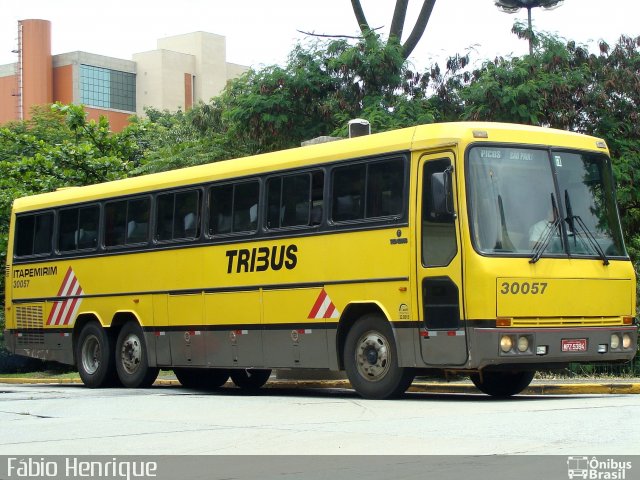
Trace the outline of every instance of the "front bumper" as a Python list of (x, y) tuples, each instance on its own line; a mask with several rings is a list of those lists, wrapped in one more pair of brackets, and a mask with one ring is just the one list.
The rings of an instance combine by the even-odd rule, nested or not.
[[(491, 366), (508, 365), (565, 364), (572, 363), (618, 362), (631, 360), (637, 352), (638, 330), (637, 326), (614, 326), (610, 327), (544, 328), (471, 328), (469, 333), (470, 349), (469, 368), (480, 369)], [(501, 339), (505, 336), (510, 337), (514, 347), (505, 353), (501, 348)], [(527, 338), (528, 347), (524, 352), (517, 349), (520, 338)], [(612, 334), (618, 334), (620, 341), (619, 348), (612, 348), (611, 341)], [(631, 339), (630, 346), (625, 349), (622, 345), (622, 338), (626, 333)], [(563, 351), (563, 339), (565, 344), (572, 344), (566, 346), (567, 350)]]

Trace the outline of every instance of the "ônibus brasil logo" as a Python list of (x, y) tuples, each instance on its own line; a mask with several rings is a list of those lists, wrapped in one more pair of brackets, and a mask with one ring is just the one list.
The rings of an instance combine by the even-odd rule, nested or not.
[(627, 471), (632, 470), (632, 462), (628, 461), (617, 460), (612, 458), (607, 458), (603, 460), (599, 459), (595, 456), (590, 458), (587, 456), (569, 456), (567, 460), (568, 476), (569, 479), (580, 478), (586, 480), (627, 480)]

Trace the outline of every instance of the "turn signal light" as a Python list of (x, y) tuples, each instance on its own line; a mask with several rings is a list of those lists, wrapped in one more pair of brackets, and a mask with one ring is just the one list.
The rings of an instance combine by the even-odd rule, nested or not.
[(628, 317), (623, 317), (623, 324), (626, 325), (632, 325), (633, 323), (633, 317), (627, 316)]
[(511, 327), (512, 318), (497, 318), (496, 321), (496, 326), (499, 327)]

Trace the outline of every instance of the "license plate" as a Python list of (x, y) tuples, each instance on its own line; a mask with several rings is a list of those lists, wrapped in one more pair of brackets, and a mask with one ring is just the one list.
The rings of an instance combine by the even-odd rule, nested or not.
[(562, 352), (587, 352), (587, 339), (563, 339), (561, 342)]

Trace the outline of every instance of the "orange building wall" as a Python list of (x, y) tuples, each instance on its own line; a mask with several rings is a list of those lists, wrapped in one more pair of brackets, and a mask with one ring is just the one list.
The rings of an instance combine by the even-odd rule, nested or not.
[(193, 105), (193, 84), (192, 75), (188, 73), (184, 73), (185, 96), (185, 110), (191, 109)]
[(2, 124), (13, 120), (17, 120), (18, 116), (17, 98), (15, 95), (17, 88), (17, 80), (16, 76), (8, 76), (4, 77), (0, 77), (0, 124)]
[(51, 45), (51, 22), (46, 20), (25, 20), (18, 22), (22, 32), (21, 36), (22, 40), (21, 50), (23, 87), (22, 92), (24, 119), (30, 119), (30, 107), (51, 103), (53, 99), (53, 91)]
[(58, 67), (53, 69), (53, 102), (60, 102), (66, 104), (73, 103), (73, 65), (65, 65), (67, 66)]
[(115, 132), (119, 132), (125, 128), (129, 124), (128, 120), (130, 116), (134, 115), (134, 113), (123, 113), (91, 107), (85, 106), (85, 109), (88, 114), (87, 118), (98, 121), (101, 115), (106, 117), (109, 121), (111, 131)]

